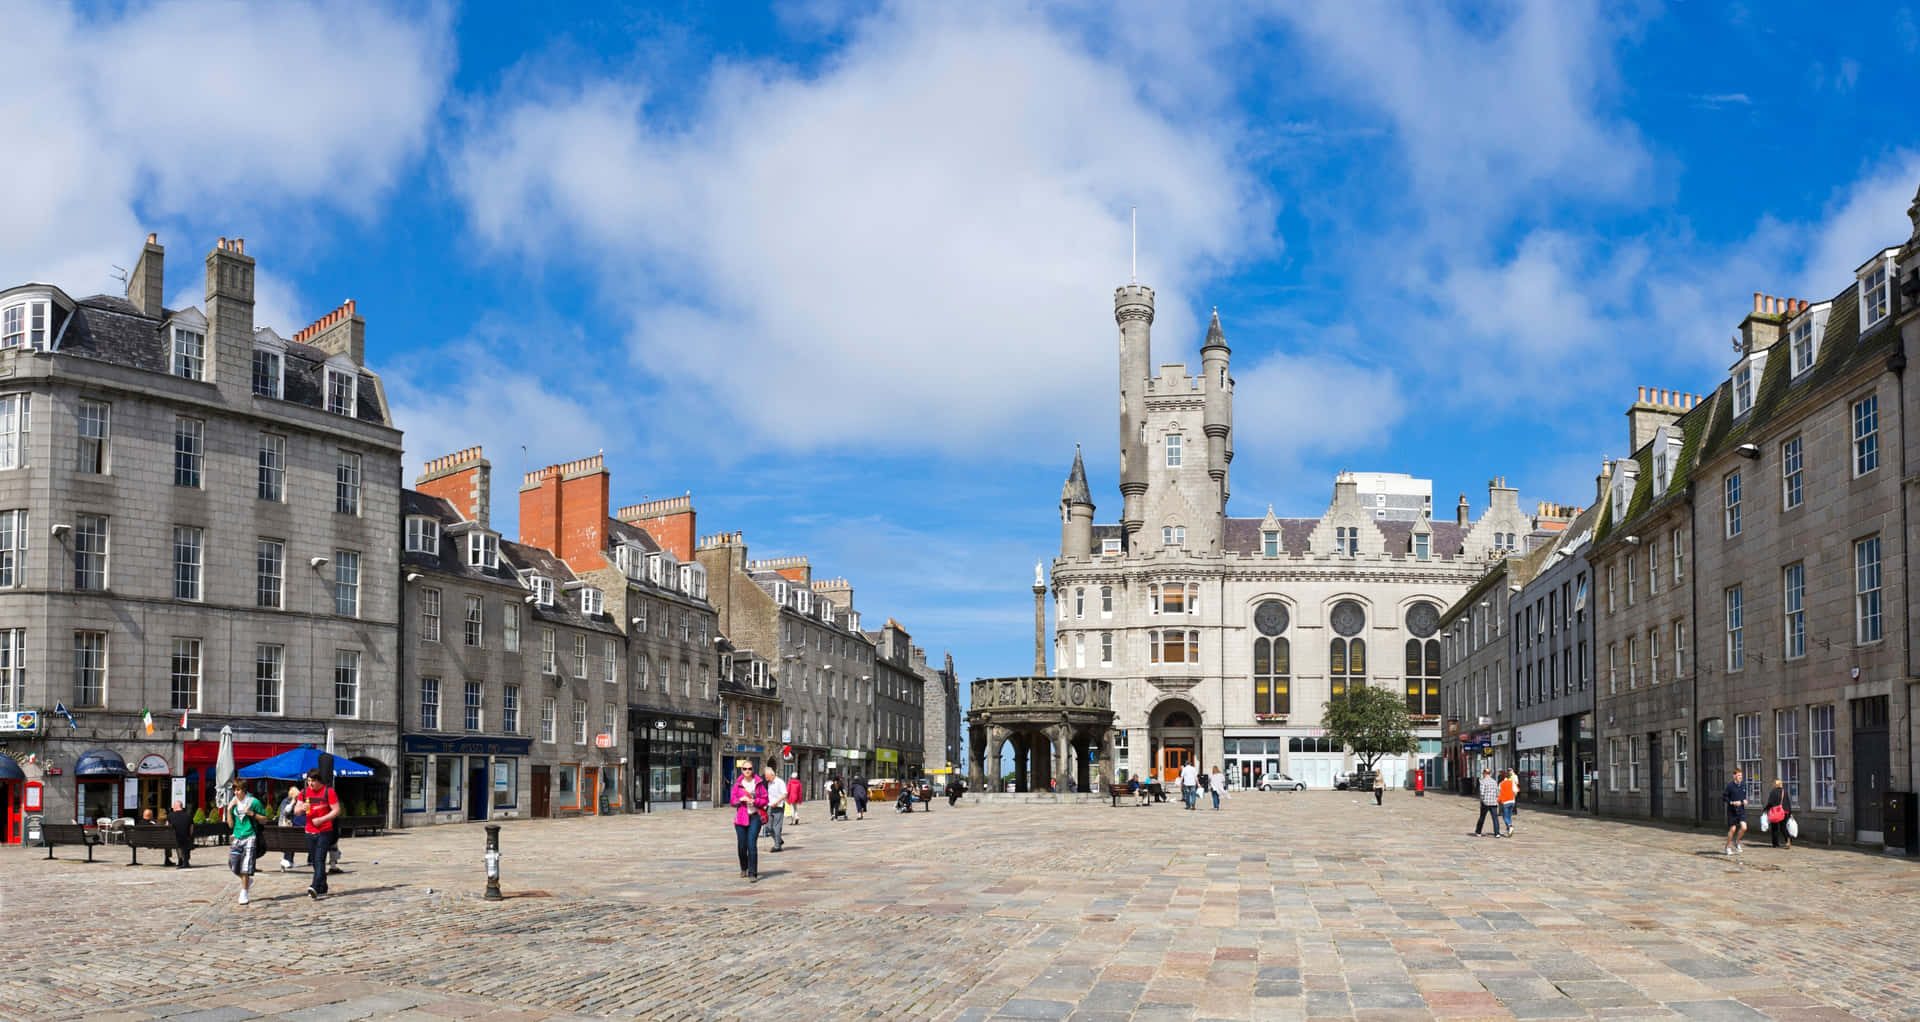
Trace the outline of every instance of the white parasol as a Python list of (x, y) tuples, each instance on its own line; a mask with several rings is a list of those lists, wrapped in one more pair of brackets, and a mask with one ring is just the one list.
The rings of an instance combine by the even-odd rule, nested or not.
[(230, 725), (222, 725), (216, 762), (216, 796), (223, 805), (231, 793), (231, 788), (236, 772), (234, 760), (232, 729)]

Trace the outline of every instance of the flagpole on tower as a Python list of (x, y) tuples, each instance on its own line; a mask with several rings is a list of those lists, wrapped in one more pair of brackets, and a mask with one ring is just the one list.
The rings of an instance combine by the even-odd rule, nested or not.
[(1131, 232), (1130, 283), (1137, 284), (1137, 205), (1130, 208), (1132, 225)]

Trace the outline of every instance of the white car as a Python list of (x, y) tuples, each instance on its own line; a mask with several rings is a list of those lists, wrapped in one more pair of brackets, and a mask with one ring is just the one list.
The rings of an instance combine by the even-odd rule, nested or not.
[(1266, 791), (1304, 791), (1306, 787), (1305, 783), (1282, 773), (1266, 774), (1261, 780), (1258, 786), (1259, 790)]

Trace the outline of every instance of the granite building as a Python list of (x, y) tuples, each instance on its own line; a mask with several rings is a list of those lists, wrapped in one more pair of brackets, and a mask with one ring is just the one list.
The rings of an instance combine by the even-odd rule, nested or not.
[[(1216, 313), (1202, 346), (1199, 373), (1175, 362), (1151, 371), (1152, 290), (1132, 284), (1115, 292), (1119, 363), (1121, 513), (1116, 523), (1098, 525), (1083, 460), (1077, 453), (1060, 501), (1062, 544), (1052, 572), (1055, 674), (1112, 679), (1118, 770), (1169, 778), (1187, 761), (1223, 766), (1234, 784), (1248, 785), (1279, 771), (1324, 788), (1351, 765), (1344, 750), (1332, 748), (1319, 727), (1322, 703), (1362, 684), (1403, 692), (1422, 741), (1418, 758), (1389, 759), (1380, 765), (1396, 783), (1410, 783), (1416, 760), (1433, 766), (1441, 751), (1440, 612), (1480, 579), (1489, 553), (1518, 548), (1533, 525), (1502, 480), (1489, 487), (1489, 510), (1472, 520), (1464, 495), (1450, 519), (1437, 521), (1426, 511), (1431, 484), (1405, 476), (1340, 474), (1329, 507), (1315, 518), (1238, 518), (1227, 515), (1233, 442), (1231, 356)], [(1360, 497), (1363, 477), (1377, 494), (1369, 503)]]
[(208, 805), (219, 731), (232, 727), (238, 763), (253, 762), (303, 744), (326, 745), (376, 769), (374, 781), (342, 784), (350, 812), (386, 815), (397, 756), (396, 650), (401, 433), (394, 427), (380, 378), (365, 365), (365, 320), (350, 301), (288, 338), (254, 322), (255, 261), (241, 239), (221, 239), (206, 257), (204, 307), (166, 308), (163, 246), (150, 234), (129, 278), (126, 296), (72, 297), (55, 285), (30, 282), (0, 291), (0, 641), (0, 800), (6, 807), (6, 840), (19, 841), (26, 782), (37, 782), (49, 822), (137, 815), (183, 797), (190, 808)]
[(881, 630), (864, 633), (874, 650), (874, 685), (875, 777), (904, 780), (922, 777), (926, 769), (924, 700), (925, 684), (918, 672), (925, 664), (924, 651), (912, 645), (909, 633), (890, 617)]

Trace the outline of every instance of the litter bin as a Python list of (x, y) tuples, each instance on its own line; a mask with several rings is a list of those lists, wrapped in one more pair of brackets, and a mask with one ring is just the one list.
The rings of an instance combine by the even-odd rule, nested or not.
[(1920, 817), (1916, 815), (1920, 807), (1920, 799), (1914, 792), (1890, 792), (1885, 796), (1883, 831), (1883, 840), (1887, 850), (1902, 852), (1909, 855), (1920, 855)]

